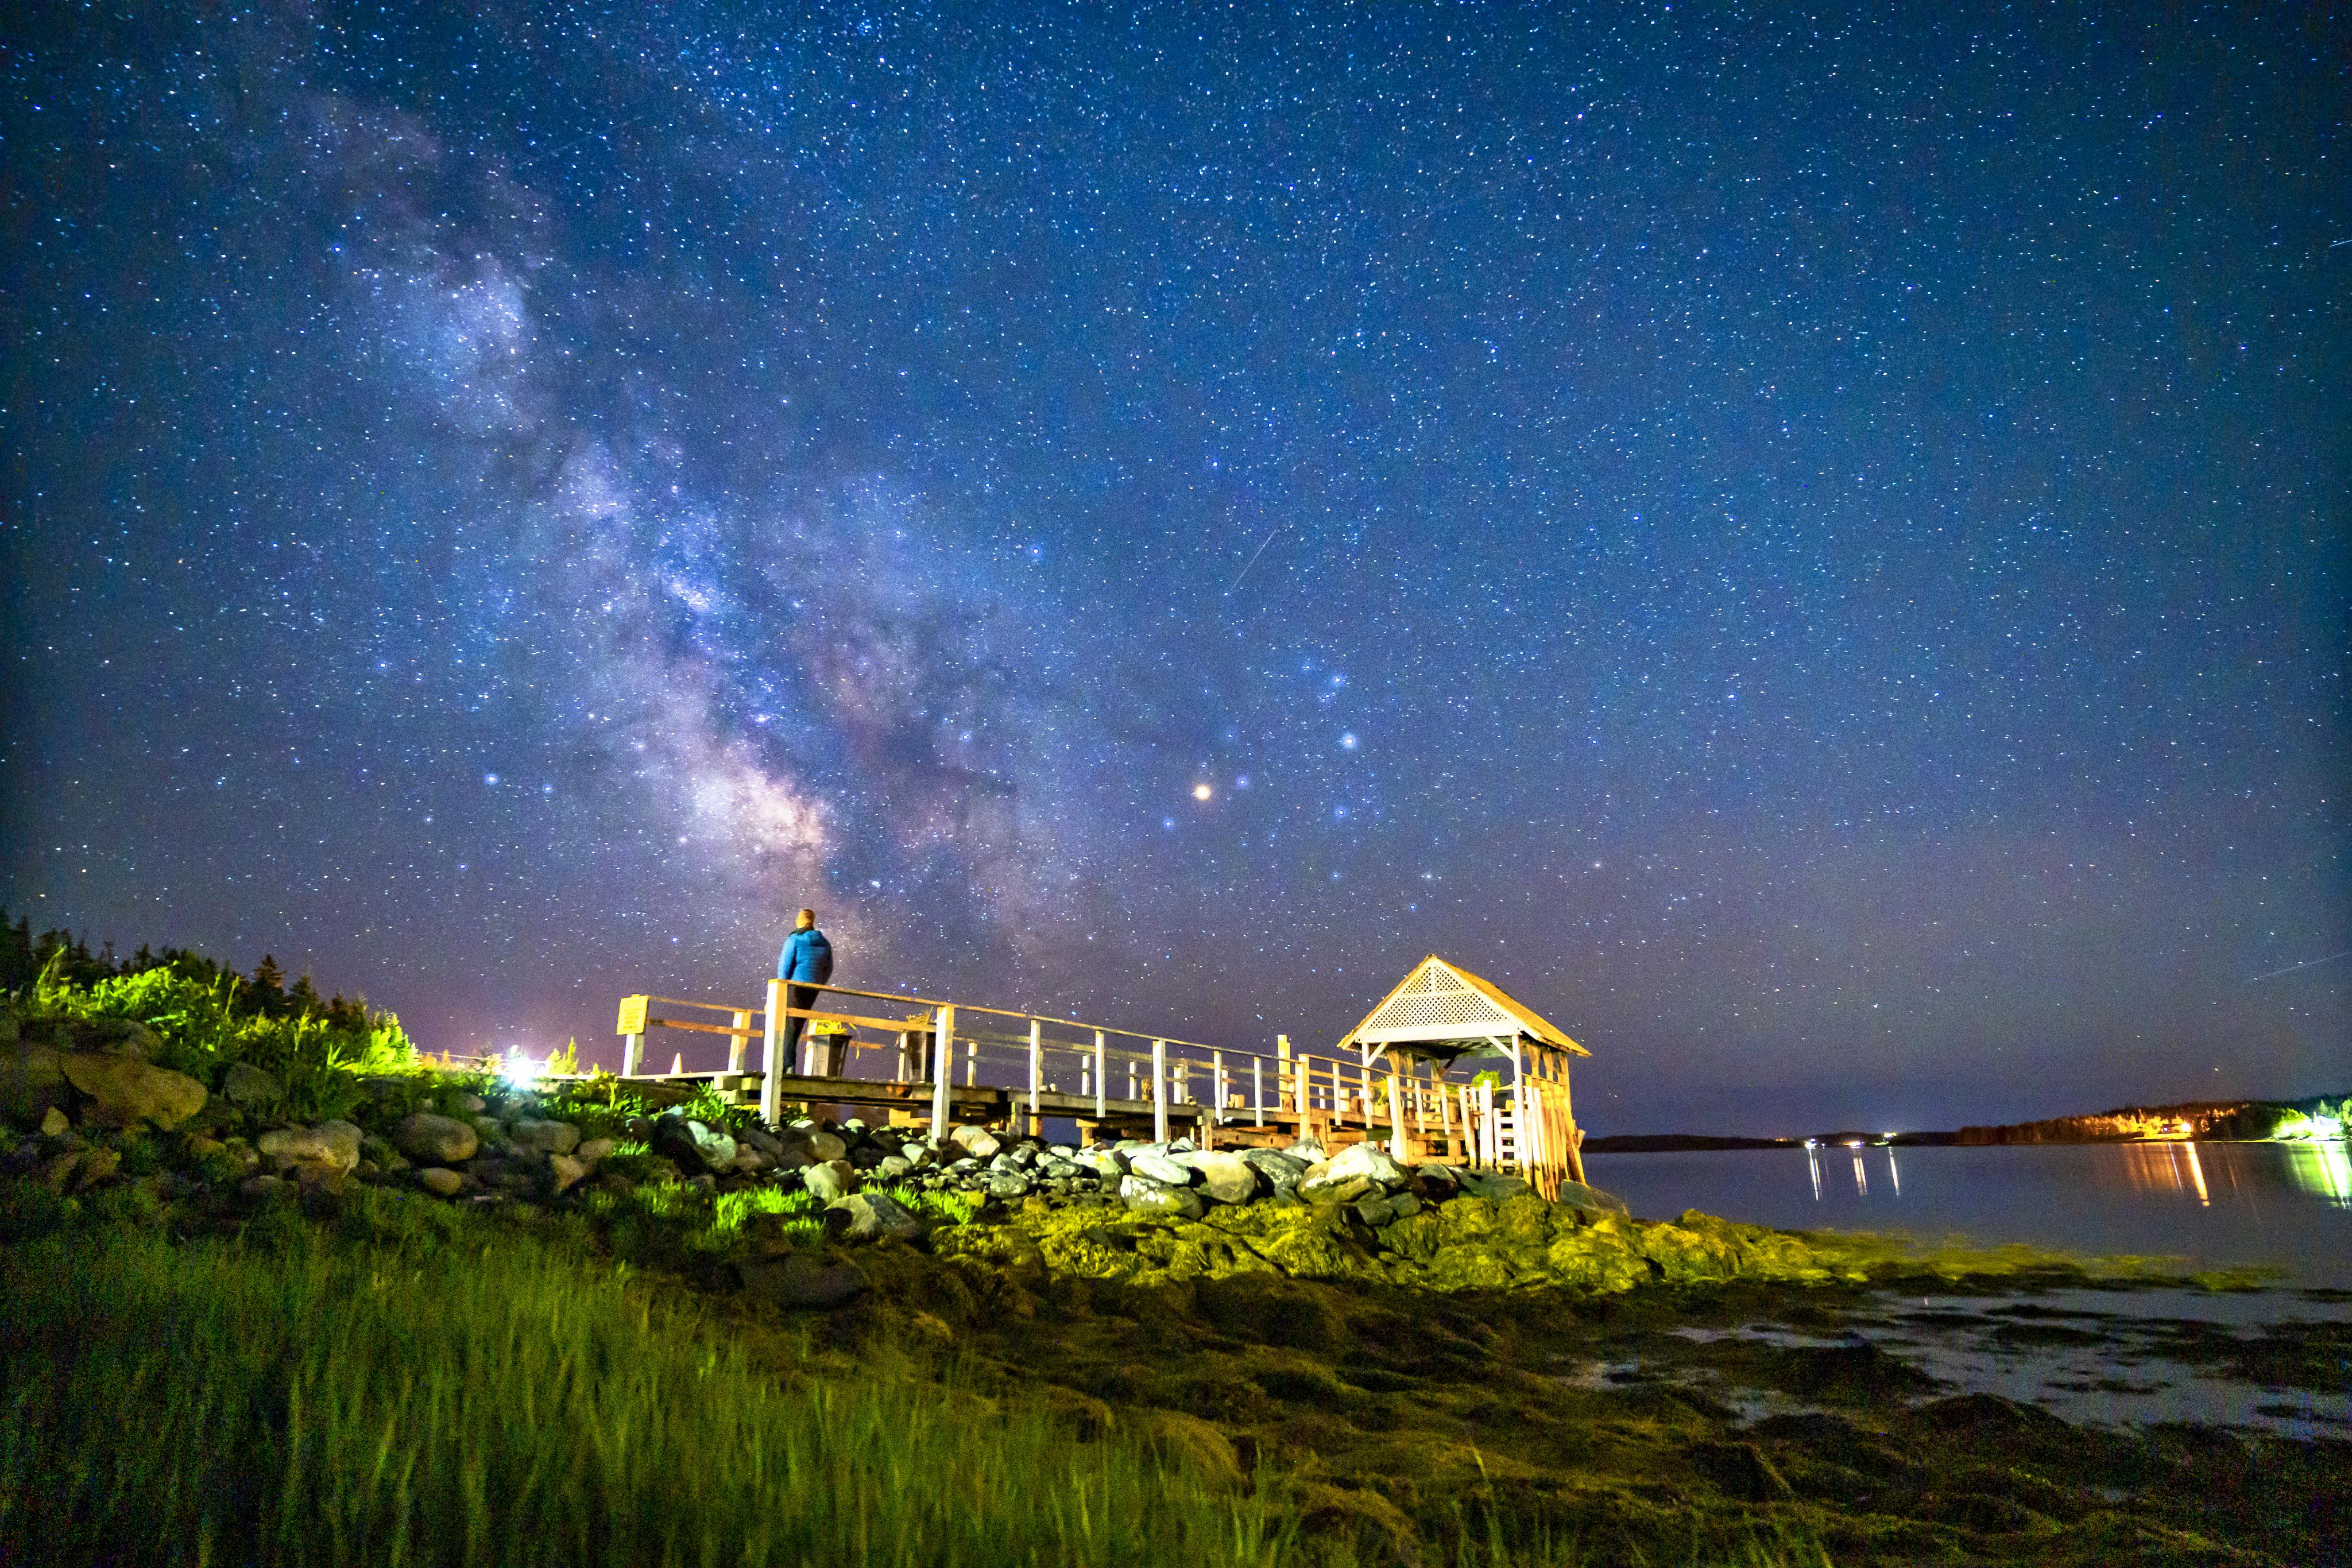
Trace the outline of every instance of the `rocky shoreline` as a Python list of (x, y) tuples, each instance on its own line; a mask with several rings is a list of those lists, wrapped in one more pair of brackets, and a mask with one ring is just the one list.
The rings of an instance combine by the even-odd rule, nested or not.
[(154, 1203), (236, 1207), (308, 1195), (329, 1199), (351, 1186), (410, 1189), (449, 1203), (616, 1214), (649, 1187), (712, 1206), (680, 1219), (749, 1286), (794, 1304), (835, 1304), (863, 1286), (854, 1262), (779, 1264), (787, 1255), (884, 1239), (976, 1266), (1033, 1261), (1068, 1274), (1139, 1282), (1265, 1270), (1308, 1280), (1355, 1280), (1441, 1291), (1551, 1287), (1599, 1292), (1755, 1277), (1811, 1282), (1863, 1277), (1855, 1260), (1787, 1234), (1688, 1213), (1673, 1224), (1635, 1219), (1610, 1195), (1571, 1182), (1549, 1203), (1513, 1174), (1431, 1164), (1403, 1166), (1374, 1145), (1217, 1150), (1126, 1140), (1082, 1148), (963, 1124), (935, 1143), (922, 1128), (801, 1119), (771, 1128), (733, 1112), (646, 1113), (478, 1081), (471, 1087), (426, 1076), (359, 1079), (348, 1114), (305, 1123), (288, 1116), (284, 1086), (249, 1063), (231, 1063), (215, 1094), (194, 1079), (150, 1061), (157, 1041), (142, 1026), (118, 1020), (8, 1019), (17, 1039), (0, 1041), (0, 1114), (26, 1132), (0, 1151), (0, 1169), (63, 1198), (127, 1184)]

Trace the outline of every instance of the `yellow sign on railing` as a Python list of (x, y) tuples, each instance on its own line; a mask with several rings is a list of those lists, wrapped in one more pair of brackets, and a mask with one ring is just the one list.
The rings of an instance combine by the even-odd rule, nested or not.
[(623, 998), (620, 1003), (616, 1032), (623, 1035), (639, 1035), (646, 1032), (650, 997), (646, 995), (635, 995)]

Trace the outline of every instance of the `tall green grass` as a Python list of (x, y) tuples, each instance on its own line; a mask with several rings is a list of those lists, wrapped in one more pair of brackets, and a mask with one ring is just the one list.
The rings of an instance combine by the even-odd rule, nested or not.
[(1285, 1554), (1289, 1521), (1259, 1492), (1192, 1468), (1179, 1456), (1115, 1437), (1086, 1442), (1042, 1415), (1000, 1408), (901, 1372), (855, 1383), (780, 1382), (732, 1344), (641, 1300), (616, 1278), (513, 1236), (490, 1248), (376, 1249), (304, 1239), (294, 1227), (278, 1249), (215, 1240), (177, 1245), (137, 1229), (56, 1234), (0, 1251), (0, 1535), (21, 1561), (363, 1564), (1181, 1564), (1270, 1563)]

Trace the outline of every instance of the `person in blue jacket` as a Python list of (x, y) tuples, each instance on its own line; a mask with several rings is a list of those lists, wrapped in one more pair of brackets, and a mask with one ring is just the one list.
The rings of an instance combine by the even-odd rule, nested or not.
[[(804, 908), (799, 912), (794, 929), (784, 942), (778, 959), (777, 977), (786, 982), (786, 1007), (800, 1009), (812, 1008), (822, 986), (830, 979), (833, 959), (829, 941), (816, 925), (815, 911)], [(784, 1021), (782, 1059), (797, 1069), (799, 1039), (808, 1019), (789, 1016)], [(835, 1060), (812, 1064), (816, 1076), (838, 1076), (840, 1047), (833, 1044), (829, 1053)]]

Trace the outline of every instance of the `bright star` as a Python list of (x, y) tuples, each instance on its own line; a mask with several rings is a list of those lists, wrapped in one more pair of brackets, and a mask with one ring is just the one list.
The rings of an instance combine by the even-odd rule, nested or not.
[(1211, 785), (1204, 781), (1194, 784), (1192, 792), (1193, 799), (1199, 801), (1208, 801), (1212, 797), (1213, 792)]

